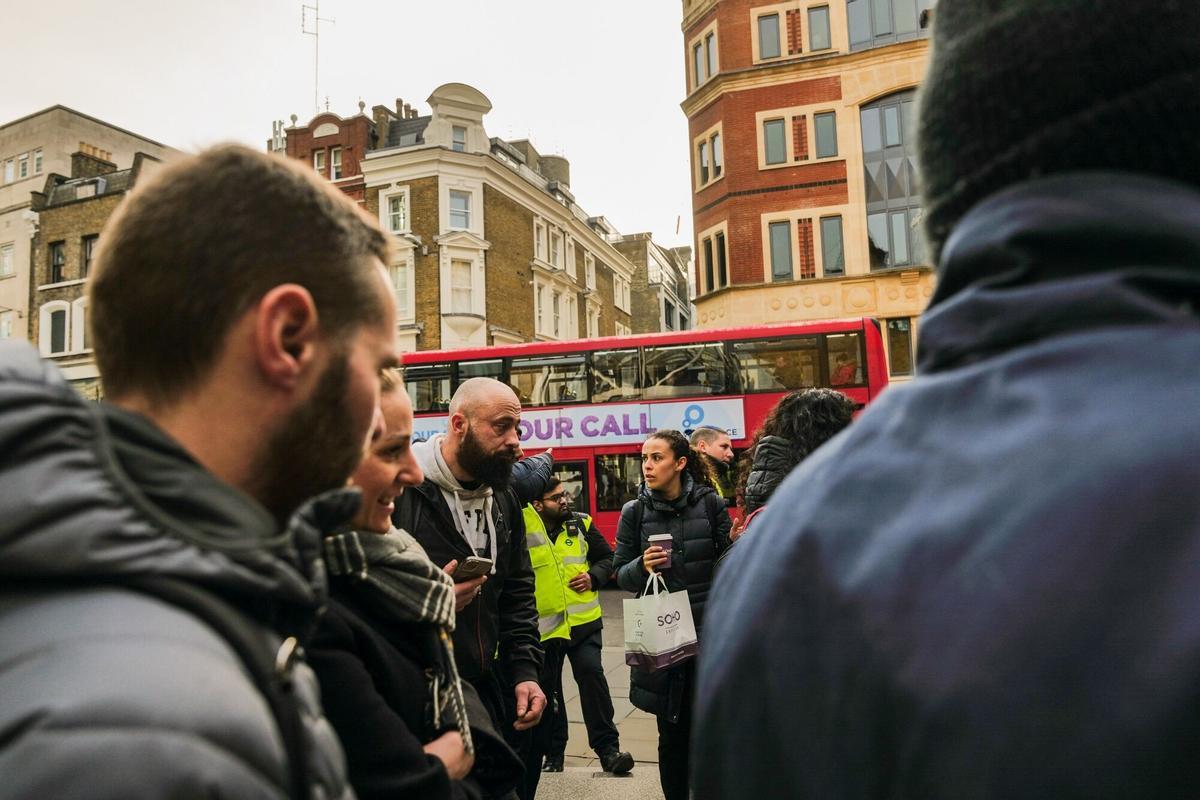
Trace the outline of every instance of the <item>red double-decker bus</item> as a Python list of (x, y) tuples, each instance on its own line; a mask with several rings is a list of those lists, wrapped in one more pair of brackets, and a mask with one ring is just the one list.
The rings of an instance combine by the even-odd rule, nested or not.
[(520, 437), (527, 456), (554, 446), (556, 473), (575, 496), (574, 509), (590, 513), (607, 539), (614, 540), (621, 506), (636, 495), (641, 480), (640, 445), (653, 430), (672, 427), (687, 433), (702, 425), (726, 429), (739, 452), (745, 448), (770, 409), (788, 390), (828, 386), (843, 392), (861, 407), (875, 398), (887, 385), (884, 344), (876, 321), (865, 318), (856, 320), (686, 331), (404, 354), (405, 378), (416, 416), (414, 434), (423, 439), (445, 431), (449, 400), (460, 382), (472, 377), (492, 377), (513, 386), (523, 404)]

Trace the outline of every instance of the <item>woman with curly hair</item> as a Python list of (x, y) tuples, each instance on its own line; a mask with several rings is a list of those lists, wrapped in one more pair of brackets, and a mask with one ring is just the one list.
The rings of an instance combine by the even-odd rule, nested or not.
[(793, 391), (783, 397), (769, 413), (744, 455), (737, 495), (744, 514), (743, 523), (734, 538), (746, 529), (751, 515), (765, 505), (778, 486), (797, 465), (820, 446), (849, 425), (855, 408), (853, 403), (846, 395), (831, 389), (817, 388)]

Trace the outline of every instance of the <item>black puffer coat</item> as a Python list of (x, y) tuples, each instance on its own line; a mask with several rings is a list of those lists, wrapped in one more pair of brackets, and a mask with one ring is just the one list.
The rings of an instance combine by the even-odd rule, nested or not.
[[(717, 558), (729, 545), (731, 522), (722, 498), (708, 485), (696, 486), (689, 476), (684, 476), (684, 492), (673, 501), (666, 500), (660, 493), (641, 487), (638, 498), (625, 504), (621, 512), (614, 563), (618, 583), (622, 588), (641, 595), (648, 577), (642, 562), (642, 555), (649, 545), (649, 536), (668, 533), (673, 537), (671, 568), (662, 573), (669, 591), (687, 590), (697, 633), (701, 634), (705, 608)], [(655, 714), (675, 712), (667, 708), (669, 675), (677, 669), (649, 674), (637, 669), (632, 670), (630, 701), (638, 708)]]
[(751, 469), (746, 482), (743, 499), (746, 513), (751, 513), (767, 503), (769, 498), (794, 467), (796, 463), (792, 450), (793, 446), (791, 440), (781, 437), (769, 435), (763, 437), (756, 445), (753, 453)]

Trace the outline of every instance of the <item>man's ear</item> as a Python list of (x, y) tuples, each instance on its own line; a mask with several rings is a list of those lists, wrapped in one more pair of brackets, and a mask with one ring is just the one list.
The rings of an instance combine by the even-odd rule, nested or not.
[(254, 347), (258, 366), (264, 378), (270, 383), (281, 388), (294, 389), (312, 367), (316, 359), (316, 346), (320, 337), (318, 314), (314, 300), (308, 290), (298, 284), (285, 284), (275, 287), (265, 294), (259, 302), (256, 311)]
[(464, 414), (460, 412), (456, 412), (450, 416), (448, 423), (449, 428), (459, 435), (464, 435), (469, 425), (469, 422)]

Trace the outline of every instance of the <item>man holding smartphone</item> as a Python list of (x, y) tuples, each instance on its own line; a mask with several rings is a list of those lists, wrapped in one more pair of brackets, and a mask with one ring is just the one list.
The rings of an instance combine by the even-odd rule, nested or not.
[(456, 577), (457, 620), (454, 635), (455, 656), (461, 678), (475, 687), (497, 726), (521, 755), (529, 751), (529, 731), (539, 722), (547, 700), (537, 680), (544, 659), (538, 633), (533, 573), (527, 551), (521, 505), (510, 485), (514, 465), (520, 455), (518, 432), (521, 403), (508, 386), (488, 377), (465, 380), (451, 399), (447, 432), (412, 447), (426, 477), (425, 482), (397, 498), (392, 523), (414, 535), (434, 562)]

